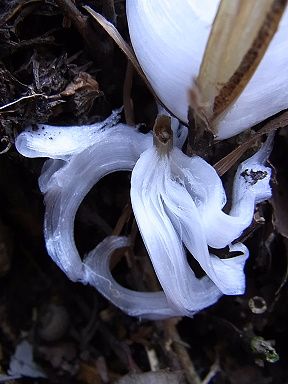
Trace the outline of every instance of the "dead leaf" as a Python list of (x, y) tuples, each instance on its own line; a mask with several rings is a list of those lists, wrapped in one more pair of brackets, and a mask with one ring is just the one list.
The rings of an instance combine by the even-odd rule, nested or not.
[(98, 94), (100, 93), (99, 86), (98, 82), (89, 74), (85, 72), (81, 72), (77, 74), (77, 75), (73, 80), (72, 82), (68, 84), (66, 88), (61, 92), (61, 96), (74, 96), (77, 91), (86, 90)]
[(78, 116), (88, 114), (92, 107), (95, 100), (104, 94), (100, 91), (98, 82), (89, 74), (85, 72), (80, 72), (74, 77), (73, 81), (68, 84), (64, 91), (61, 92), (61, 96), (69, 99), (68, 103), (71, 110), (73, 110), (75, 115)]

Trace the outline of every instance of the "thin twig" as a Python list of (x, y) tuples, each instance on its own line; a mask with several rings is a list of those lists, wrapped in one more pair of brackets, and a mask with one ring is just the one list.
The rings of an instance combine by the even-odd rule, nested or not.
[(164, 323), (169, 334), (169, 336), (173, 343), (173, 348), (175, 351), (185, 374), (186, 379), (189, 384), (201, 384), (201, 379), (200, 379), (187, 351), (187, 348), (184, 343), (181, 342), (181, 339), (176, 327), (177, 322), (175, 322), (175, 319), (167, 319)]
[(201, 384), (209, 384), (210, 382), (220, 370), (219, 361), (218, 357), (211, 367), (208, 373), (204, 379)]
[[(71, 21), (82, 37), (90, 54), (94, 59), (101, 60), (106, 55), (102, 55), (102, 45), (100, 39), (98, 35), (94, 30), (89, 23), (88, 17), (83, 15), (71, 0), (54, 0), (57, 4), (62, 10), (64, 15), (71, 20)], [(101, 50), (101, 52), (98, 51)]]
[(82, 37), (86, 37), (87, 27), (88, 29), (87, 22), (87, 17), (83, 15), (82, 14), (71, 0), (55, 0), (56, 4), (63, 10), (65, 15), (68, 16), (79, 32), (82, 36)]
[(267, 134), (276, 130), (280, 128), (284, 128), (288, 126), (288, 111), (285, 112), (271, 120), (266, 123), (263, 127), (244, 143), (239, 146), (234, 150), (215, 164), (214, 163), (214, 167), (219, 175), (221, 176), (227, 172), (240, 158), (255, 142), (258, 139), (264, 134)]
[(134, 111), (132, 98), (131, 97), (131, 93), (133, 78), (133, 72), (134, 74), (133, 66), (129, 60), (128, 59), (126, 70), (123, 88), (123, 99), (124, 111), (125, 119), (127, 124), (133, 126), (135, 125)]
[(23, 102), (24, 101), (37, 98), (44, 97), (42, 98), (47, 98), (46, 95), (42, 94), (38, 94), (34, 93), (34, 94), (26, 96), (21, 97), (18, 99), (8, 103), (2, 106), (0, 106), (0, 115), (2, 110), (3, 111), (7, 112), (7, 109), (13, 107), (17, 106), (18, 104)]
[(121, 233), (125, 225), (129, 220), (131, 216), (132, 212), (131, 206), (130, 204), (126, 204), (115, 226), (112, 233), (113, 236), (120, 236)]

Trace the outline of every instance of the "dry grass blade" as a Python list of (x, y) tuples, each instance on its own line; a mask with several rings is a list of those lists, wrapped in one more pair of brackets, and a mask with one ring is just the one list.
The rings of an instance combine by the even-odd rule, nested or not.
[(18, 106), (18, 105), (25, 101), (37, 98), (47, 98), (47, 96), (43, 94), (38, 94), (34, 93), (34, 94), (26, 96), (21, 97), (18, 99), (6, 104), (2, 106), (0, 106), (0, 115), (1, 113), (12, 112), (10, 111), (15, 109), (12, 109)]
[(84, 6), (84, 8), (102, 27), (109, 35), (124, 53), (128, 59), (132, 64), (137, 72), (144, 81), (149, 89), (154, 96), (154, 92), (149, 83), (138, 62), (131, 47), (127, 44), (113, 24), (107, 20), (100, 14), (96, 12), (88, 6)]
[(206, 110), (206, 116), (214, 126), (214, 131), (216, 123), (215, 119), (229, 107), (241, 93), (254, 73), (277, 29), (278, 25), (287, 3), (286, 0), (237, 0), (233, 1), (227, 0), (222, 0), (215, 18), (196, 83), (199, 88), (203, 104)]
[(201, 380), (197, 372), (193, 362), (190, 357), (185, 344), (183, 344), (180, 336), (176, 327), (179, 319), (177, 318), (167, 320), (163, 323), (166, 334), (168, 339), (172, 340), (173, 349), (175, 352), (183, 370), (187, 381), (190, 384), (201, 384)]
[(214, 163), (214, 167), (219, 175), (221, 176), (227, 172), (254, 143), (258, 139), (263, 135), (270, 133), (280, 128), (288, 127), (288, 111), (285, 112), (273, 119), (267, 122), (257, 133), (253, 134), (253, 136), (230, 153), (215, 164)]

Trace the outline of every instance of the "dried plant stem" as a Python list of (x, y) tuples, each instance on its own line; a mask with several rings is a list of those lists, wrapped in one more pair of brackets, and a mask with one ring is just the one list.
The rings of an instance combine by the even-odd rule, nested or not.
[(68, 16), (79, 32), (82, 36), (86, 35), (87, 25), (87, 17), (83, 16), (82, 14), (71, 0), (55, 0), (56, 4), (61, 8), (66, 16)]
[(123, 100), (125, 119), (127, 124), (133, 126), (135, 125), (134, 111), (132, 98), (131, 97), (131, 92), (133, 79), (133, 75), (134, 71), (133, 66), (129, 60), (128, 59), (127, 64), (123, 89)]
[(211, 381), (220, 370), (218, 358), (216, 360), (211, 367), (208, 373), (204, 379), (201, 384), (209, 384)]
[(220, 177), (227, 172), (240, 158), (255, 142), (258, 139), (264, 134), (267, 134), (276, 130), (280, 128), (284, 128), (288, 126), (288, 111), (285, 112), (269, 121), (256, 133), (244, 143), (239, 146), (234, 150), (215, 164), (214, 163), (214, 167), (219, 175)]
[(55, 0), (56, 3), (62, 11), (65, 16), (70, 19), (73, 24), (80, 34), (85, 42), (88, 50), (91, 56), (96, 60), (101, 60), (102, 55), (98, 52), (102, 45), (98, 35), (93, 29), (89, 23), (88, 17), (83, 15), (71, 0)]
[(197, 373), (193, 363), (187, 351), (187, 348), (183, 342), (181, 342), (181, 339), (176, 327), (178, 320), (173, 319), (169, 319), (164, 322), (165, 328), (172, 342), (172, 346), (177, 355), (182, 368), (185, 374), (187, 382), (190, 384), (201, 384), (201, 380)]

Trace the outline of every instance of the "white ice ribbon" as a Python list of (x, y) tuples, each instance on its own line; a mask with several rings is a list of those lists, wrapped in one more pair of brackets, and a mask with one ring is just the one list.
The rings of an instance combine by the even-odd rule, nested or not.
[[(271, 139), (253, 156), (240, 165), (235, 177), (232, 207), (229, 215), (222, 210), (226, 202), (226, 196), (220, 179), (213, 167), (199, 157), (186, 157), (179, 148), (174, 147), (166, 154), (160, 153), (153, 144), (151, 134), (141, 134), (135, 129), (122, 124), (115, 125), (115, 114), (103, 124), (85, 127), (89, 132), (89, 140), (81, 138), (83, 134), (83, 127), (74, 127), (69, 144), (65, 144), (66, 127), (46, 127), (37, 131), (28, 130), (19, 135), (16, 141), (17, 150), (24, 155), (34, 157), (48, 156), (52, 158), (45, 163), (40, 180), (41, 189), (45, 196), (46, 208), (44, 230), (47, 252), (71, 280), (91, 284), (113, 303), (129, 314), (153, 319), (181, 315), (191, 316), (198, 311), (216, 302), (222, 294), (239, 294), (244, 292), (245, 286), (244, 265), (248, 255), (248, 249), (241, 243), (231, 244), (252, 221), (255, 204), (270, 197), (271, 193), (269, 182), (272, 170), (264, 166), (270, 151)], [(102, 242), (82, 261), (74, 242), (74, 219), (80, 204), (91, 188), (105, 175), (120, 170), (132, 170), (131, 189), (131, 199), (134, 213), (145, 244), (164, 292), (137, 292), (121, 287), (112, 277), (109, 267), (109, 258), (116, 248), (127, 246), (127, 238), (109, 237)], [(198, 280), (188, 263), (184, 244), (208, 275)], [(231, 253), (237, 252), (237, 256), (221, 259), (209, 252), (209, 246), (215, 248), (229, 247)], [(58, 132), (54, 142), (48, 138), (54, 132)], [(179, 134), (179, 143), (183, 142), (183, 135)]]

